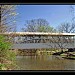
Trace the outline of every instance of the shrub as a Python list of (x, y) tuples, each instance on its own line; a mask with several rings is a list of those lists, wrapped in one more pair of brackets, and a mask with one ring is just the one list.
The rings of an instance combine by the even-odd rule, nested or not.
[[(14, 65), (14, 63), (13, 63), (15, 60), (15, 55), (16, 57), (15, 53), (10, 50), (12, 44), (11, 44), (10, 40), (6, 37), (2, 35), (0, 35), (0, 69), (4, 67), (6, 67)], [(10, 63), (9, 64), (9, 62), (10, 62)]]

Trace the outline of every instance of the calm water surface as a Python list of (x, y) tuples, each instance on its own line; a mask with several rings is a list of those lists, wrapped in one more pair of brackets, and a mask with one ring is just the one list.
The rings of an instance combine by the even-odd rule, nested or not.
[(40, 56), (17, 56), (16, 60), (17, 62), (18, 67), (19, 66), (17, 70), (75, 70), (75, 60), (64, 59), (58, 56), (42, 55), (38, 55)]

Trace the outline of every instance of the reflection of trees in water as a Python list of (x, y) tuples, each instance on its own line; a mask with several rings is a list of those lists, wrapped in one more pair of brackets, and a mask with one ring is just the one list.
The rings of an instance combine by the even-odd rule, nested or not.
[[(39, 56), (34, 57), (36, 56), (24, 56), (23, 58), (19, 58), (17, 59), (21, 59), (23, 60), (18, 60), (18, 62), (19, 68), (21, 66), (21, 70), (74, 70), (75, 69), (74, 64), (75, 60), (71, 60), (61, 59), (62, 58), (58, 59), (58, 57), (54, 56), (41, 55)], [(19, 64), (20, 64), (20, 65), (19, 65)]]

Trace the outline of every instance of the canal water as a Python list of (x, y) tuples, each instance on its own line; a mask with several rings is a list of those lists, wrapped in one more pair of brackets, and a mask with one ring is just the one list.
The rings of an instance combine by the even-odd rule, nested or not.
[(66, 59), (59, 57), (61, 56), (49, 55), (39, 55), (37, 56), (17, 56), (16, 60), (17, 62), (17, 66), (18, 66), (17, 70), (75, 70), (75, 60)]

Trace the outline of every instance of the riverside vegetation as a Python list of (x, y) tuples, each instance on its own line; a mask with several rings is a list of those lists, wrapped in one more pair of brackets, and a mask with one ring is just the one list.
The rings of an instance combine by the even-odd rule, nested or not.
[(16, 55), (12, 50), (10, 50), (12, 44), (8, 41), (10, 40), (6, 40), (8, 39), (4, 36), (0, 35), (0, 70), (13, 70), (14, 69), (16, 65), (15, 61)]

